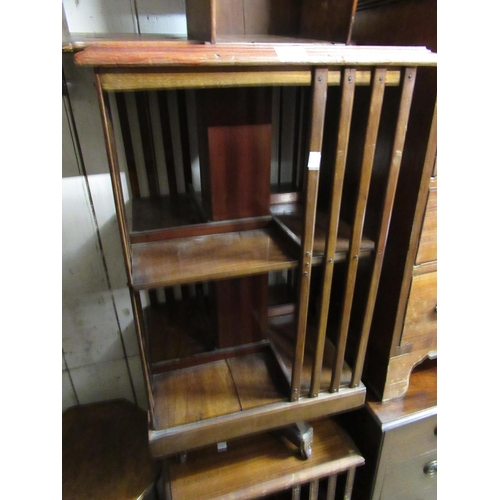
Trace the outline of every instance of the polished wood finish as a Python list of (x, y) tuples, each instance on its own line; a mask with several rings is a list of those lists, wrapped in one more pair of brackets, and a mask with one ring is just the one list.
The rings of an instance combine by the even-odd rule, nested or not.
[(139, 45), (125, 43), (111, 47), (97, 44), (89, 46), (83, 51), (75, 54), (75, 64), (86, 66), (95, 66), (103, 68), (98, 72), (112, 74), (104, 68), (118, 68), (125, 73), (128, 68), (139, 67), (145, 68), (200, 67), (206, 68), (215, 67), (259, 67), (287, 65), (291, 67), (308, 65), (323, 66), (368, 66), (379, 65), (400, 67), (406, 65), (421, 66), (437, 66), (437, 55), (422, 47), (401, 48), (377, 46), (363, 46), (365, 47), (322, 44), (228, 44), (217, 45), (187, 44), (185, 46), (161, 41), (157, 42), (144, 42)]
[(326, 40), (339, 43), (350, 43), (351, 32), (357, 4), (357, 0), (309, 0), (302, 1), (300, 35), (307, 38)]
[(135, 290), (168, 286), (177, 284), (245, 276), (292, 268), (298, 265), (297, 257), (291, 252), (274, 227), (264, 229), (212, 235), (146, 243), (135, 244), (132, 248), (133, 278), (131, 283)]
[(253, 88), (207, 89), (196, 93), (198, 132), (198, 139), (200, 146), (200, 169), (202, 188), (202, 201), (210, 220), (217, 221), (248, 217), (265, 216), (269, 214), (270, 198), (271, 136), (271, 93), (268, 87)]
[(276, 0), (187, 0), (186, 5), (186, 14), (189, 39), (204, 40), (214, 43), (224, 42), (228, 37), (264, 35), (270, 37), (278, 35), (344, 43), (348, 42), (354, 16), (356, 0), (342, 0), (323, 2), (318, 0), (310, 1)]
[(367, 404), (365, 408), (354, 412), (339, 419), (342, 424), (346, 428), (366, 459), (366, 465), (358, 471), (354, 486), (353, 500), (363, 500), (383, 498), (391, 499), (412, 498), (418, 494), (418, 498), (429, 500), (436, 498), (436, 476), (432, 477), (424, 472), (424, 467), (431, 461), (436, 459), (437, 441), (437, 366), (435, 361), (426, 361), (413, 370), (408, 389), (404, 397), (381, 403), (371, 392), (367, 396)]
[(413, 277), (410, 291), (402, 336), (401, 340), (401, 344), (408, 344), (420, 337), (429, 337), (436, 333), (437, 323), (437, 273), (434, 272), (417, 275)]
[[(219, 87), (251, 87), (260, 85), (277, 86), (288, 86), (292, 85), (307, 86), (311, 85), (311, 72), (308, 68), (292, 67), (286, 70), (279, 67), (263, 70), (256, 67), (237, 70), (233, 69), (222, 70), (215, 68), (207, 70), (202, 73), (190, 69), (180, 70), (173, 68), (168, 73), (153, 70), (147, 73), (140, 68), (131, 68), (126, 71), (119, 72), (110, 70), (102, 74), (102, 88), (107, 91), (120, 90), (129, 91), (167, 89), (193, 89)], [(371, 72), (363, 69), (356, 72), (356, 85), (371, 85)], [(394, 86), (400, 84), (400, 70), (389, 70), (387, 74), (387, 85)], [(340, 85), (341, 72), (334, 69), (329, 71), (328, 82), (330, 86)]]
[[(422, 221), (429, 194), (429, 181), (437, 172), (433, 115), (435, 108), (437, 75), (433, 68), (418, 67), (400, 169), (383, 263), (362, 376), (365, 383), (384, 401), (403, 396), (408, 386), (408, 378), (414, 366), (429, 356), (434, 357), (437, 353), (436, 330), (412, 342), (403, 342), (402, 337), (411, 283), (414, 275), (435, 272), (438, 264), (432, 254), (433, 240), (432, 229), (422, 234)], [(400, 46), (423, 45), (435, 51), (437, 47), (436, 26), (436, 0), (402, 0), (397, 2), (365, 1), (359, 0), (351, 39), (359, 46), (377, 44), (392, 44)], [(390, 149), (391, 129), (382, 127), (380, 152)], [(420, 238), (429, 235), (429, 242), (422, 244), (422, 251), (429, 247), (430, 252), (416, 259)], [(432, 208), (428, 221), (432, 224)]]
[(146, 412), (126, 400), (116, 400), (72, 407), (62, 413), (62, 497), (66, 500), (85, 500), (91, 498), (98, 498), (104, 500), (135, 500), (143, 494), (154, 481), (159, 471), (159, 464), (152, 460), (149, 453), (147, 435), (148, 424)]
[(361, 174), (358, 191), (348, 261), (348, 266), (346, 288), (342, 306), (341, 324), (337, 336), (336, 366), (336, 370), (333, 372), (330, 391), (337, 391), (340, 386), (340, 369), (343, 363), (345, 352), (356, 278), (359, 256), (360, 245), (369, 191), (371, 173), (373, 166), (378, 131), (385, 87), (385, 68), (377, 68), (374, 75), (370, 105), (370, 110), (367, 124)]
[[(326, 250), (326, 241), (330, 231), (328, 218), (328, 214), (322, 210), (318, 210), (316, 214), (313, 249), (312, 260), (312, 264), (315, 265), (322, 263), (325, 257), (326, 252), (328, 261), (330, 258), (337, 262), (346, 260), (347, 254), (349, 247), (351, 235), (351, 228), (348, 223), (343, 220), (339, 220), (338, 224), (336, 237), (333, 241), (334, 246), (333, 250)], [(302, 238), (302, 227), (303, 208), (301, 204), (288, 204), (271, 207), (271, 211), (275, 216), (278, 221), (283, 223), (288, 230), (288, 234), (300, 245)], [(360, 254), (360, 258), (369, 256), (375, 247), (374, 242), (364, 234), (361, 241)], [(330, 241), (332, 241), (332, 237), (330, 232)]]
[(328, 224), (328, 229), (324, 253), (323, 285), (321, 294), (320, 317), (318, 327), (318, 336), (311, 381), (310, 397), (316, 397), (319, 392), (320, 380), (320, 374), (322, 369), (324, 349), (329, 308), (335, 256), (339, 241), (340, 225), (340, 209), (349, 140), (356, 76), (356, 69), (346, 68), (343, 73), (342, 96), (337, 147), (335, 162), (331, 200)]
[(214, 447), (206, 448), (189, 453), (186, 464), (180, 464), (174, 459), (166, 461), (163, 466), (167, 468), (170, 481), (165, 486), (169, 491), (167, 497), (173, 500), (191, 498), (202, 500), (229, 498), (248, 499), (258, 498), (312, 482), (316, 483), (319, 479), (344, 473), (362, 465), (363, 459), (341, 429), (331, 420), (313, 421), (314, 439), (312, 444), (313, 452), (311, 458), (303, 461), (290, 443), (275, 434), (260, 435), (258, 439), (247, 437), (228, 442), (228, 450), (218, 454)]
[[(93, 45), (76, 56), (78, 64), (97, 65), (96, 76), (117, 205), (117, 214), (124, 250), (151, 413), (150, 448), (152, 455), (159, 458), (222, 441), (356, 408), (363, 404), (366, 388), (353, 377), (345, 356), (360, 257), (371, 255), (376, 244), (363, 232), (372, 175), (378, 133), (388, 75), (396, 75), (406, 97), (408, 66), (436, 65), (435, 55), (423, 49), (341, 47), (327, 44), (271, 44), (185, 45), (145, 42), (138, 45)], [(207, 78), (206, 86), (240, 85), (241, 81), (232, 77), (250, 72), (260, 74), (255, 84), (265, 83), (267, 70), (287, 72), (288, 83), (304, 83), (294, 80), (298, 73), (309, 72), (309, 88), (302, 92), (312, 104), (296, 107), (305, 124), (295, 131), (308, 146), (293, 151), (304, 178), (302, 194), (287, 200), (296, 206), (291, 213), (271, 215), (269, 181), (270, 117), (266, 98), (256, 106), (241, 104), (242, 96), (270, 95), (269, 89), (211, 89), (195, 91), (210, 97), (199, 103), (202, 117), (198, 123), (206, 126), (206, 142), (200, 141), (200, 158), (204, 201), (195, 195), (196, 208), (183, 196), (184, 205), (174, 203), (178, 195), (158, 199), (158, 212), (147, 221), (147, 200), (134, 201), (136, 216), (142, 203), (142, 221), (131, 234), (126, 224), (117, 155), (105, 90), (119, 90), (125, 74), (152, 82), (158, 76), (161, 90), (171, 85), (165, 75), (199, 74), (202, 82), (205, 75), (222, 74), (222, 80)], [(347, 75), (344, 109), (350, 108), (358, 75), (371, 74), (358, 80), (373, 86), (366, 110), (366, 122), (357, 118), (365, 133), (358, 146), (352, 147), (345, 111), (336, 134), (342, 138), (338, 148), (339, 165), (345, 161), (342, 143), (359, 152), (356, 195), (346, 202), (352, 206), (352, 228), (342, 222), (338, 204), (330, 217), (317, 225), (319, 173), (324, 167), (322, 158), (327, 96), (331, 85), (330, 67), (339, 83), (342, 71)], [(173, 318), (168, 316), (160, 334), (147, 335), (155, 329), (145, 325), (139, 291), (186, 284), (208, 282), (219, 304), (227, 304), (211, 316), (220, 332), (208, 333), (209, 342), (199, 342), (200, 336), (177, 343), (177, 353), (155, 347)], [(344, 295), (339, 322), (339, 335), (335, 346), (309, 322), (312, 266), (329, 260), (338, 261), (347, 258), (345, 282), (335, 293)], [(297, 295), (288, 342), (276, 341), (274, 324), (267, 330), (267, 298), (254, 290), (264, 288), (268, 272), (293, 270)], [(250, 323), (254, 315), (256, 330), (233, 333), (239, 322)], [(301, 213), (298, 231), (286, 223), (286, 216)], [(331, 186), (336, 198), (349, 198), (338, 181)], [(230, 193), (235, 174), (245, 179), (240, 189)], [(394, 151), (399, 151), (404, 124), (398, 127)], [(141, 127), (144, 139), (150, 138), (149, 120)], [(245, 182), (252, 182), (252, 197), (245, 197)], [(172, 288), (168, 288), (167, 307), (174, 306)], [(247, 295), (253, 298), (247, 312), (235, 311), (249, 303)], [(364, 353), (359, 350), (356, 363), (359, 371)], [(311, 393), (311, 376), (315, 371), (315, 388)], [(229, 204), (216, 205), (228, 194)], [(303, 185), (295, 172), (294, 186)], [(208, 191), (211, 210), (205, 210)], [(370, 88), (358, 91), (369, 97)], [(352, 169), (347, 158), (345, 169)], [(381, 238), (376, 241), (381, 252)], [(329, 314), (324, 305), (322, 315)], [(234, 294), (235, 286), (242, 295)]]
[(221, 280), (214, 284), (216, 288), (218, 347), (222, 348), (257, 342), (266, 338), (268, 310), (268, 274), (262, 274), (254, 276), (229, 280)]
[(301, 255), (299, 267), (300, 276), (297, 323), (297, 336), (295, 346), (290, 399), (292, 401), (297, 401), (300, 394), (300, 384), (304, 354), (310, 287), (312, 268), (312, 261), (316, 212), (316, 202), (318, 193), (319, 173), (321, 161), (321, 152), (327, 94), (327, 82), (328, 70), (322, 68), (314, 70), (314, 82), (311, 99), (311, 123), (309, 141), (309, 157), (306, 174), (305, 195), (305, 208), (303, 220)]
[(425, 214), (415, 262), (417, 265), (428, 262), (437, 261), (437, 180), (432, 182), (429, 192)]
[(158, 458), (214, 443), (231, 439), (245, 435), (256, 434), (267, 430), (289, 425), (301, 420), (309, 420), (319, 418), (325, 415), (334, 414), (361, 407), (364, 403), (365, 397), (365, 389), (360, 387), (355, 389), (341, 389), (337, 394), (322, 393), (316, 398), (304, 398), (291, 405), (289, 401), (275, 403), (239, 412), (175, 427), (168, 429), (154, 430), (149, 432), (150, 450), (153, 456)]
[(416, 75), (416, 68), (406, 68), (395, 135), (391, 157), (391, 162), (387, 180), (387, 184), (380, 223), (378, 239), (376, 243), (375, 258), (371, 277), (367, 303), (359, 342), (357, 358), (355, 362), (352, 386), (359, 384), (361, 377), (373, 315), (385, 251), (389, 228), (394, 202), (404, 146)]

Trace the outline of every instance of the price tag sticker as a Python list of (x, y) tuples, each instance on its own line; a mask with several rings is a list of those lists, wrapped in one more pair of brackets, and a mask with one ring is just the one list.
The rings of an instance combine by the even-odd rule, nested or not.
[(283, 45), (281, 46), (275, 46), (275, 51), (278, 58), (280, 62), (284, 63), (288, 63), (301, 62), (307, 61), (308, 57), (307, 51), (302, 47), (295, 45)]
[(319, 170), (320, 168), (321, 156), (321, 152), (310, 152), (309, 156), (308, 165), (308, 170)]

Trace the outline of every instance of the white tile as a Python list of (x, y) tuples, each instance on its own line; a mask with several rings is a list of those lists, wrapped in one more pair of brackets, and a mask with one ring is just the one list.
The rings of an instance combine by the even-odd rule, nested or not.
[(63, 5), (65, 10), (68, 26), (70, 33), (132, 33), (136, 32), (132, 2), (129, 0), (114, 0), (111, 2), (106, 2), (99, 0), (85, 0), (81, 1), (69, 0), (63, 0)]
[(62, 409), (63, 411), (70, 407), (74, 406), (78, 403), (69, 377), (69, 373), (66, 371), (62, 371)]
[(141, 365), (141, 361), (139, 355), (134, 357), (128, 359), (128, 360), (131, 373), (136, 394), (138, 405), (143, 409), (147, 411), (148, 410), (148, 406), (146, 388), (145, 384)]
[(156, 33), (183, 36), (187, 36), (187, 26), (185, 12), (185, 4), (184, 0), (171, 0), (167, 2), (163, 0), (136, 0), (137, 9), (139, 17), (139, 22), (141, 33)]
[(83, 177), (67, 177), (62, 180), (62, 206), (63, 210), (62, 233), (62, 317), (63, 346), (69, 369), (107, 360), (121, 359), (124, 355), (119, 332), (119, 325), (113, 299), (106, 276), (103, 256), (97, 235), (95, 221), (89, 204), (88, 193)]
[(80, 404), (116, 399), (124, 398), (134, 403), (133, 393), (125, 361), (125, 359), (119, 360), (97, 363), (71, 370), (71, 375), (73, 382)]

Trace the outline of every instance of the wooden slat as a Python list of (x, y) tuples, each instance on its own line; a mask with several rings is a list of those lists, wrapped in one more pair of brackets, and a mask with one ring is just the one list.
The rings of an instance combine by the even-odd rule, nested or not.
[(319, 485), (319, 480), (314, 480), (310, 482), (309, 489), (309, 500), (316, 500), (318, 499)]
[(199, 44), (173, 45), (168, 42), (159, 41), (139, 44), (125, 43), (121, 46), (117, 43), (113, 46), (91, 45), (75, 55), (75, 62), (79, 65), (115, 67), (120, 66), (138, 66), (142, 67), (167, 66), (239, 66), (243, 65), (270, 66), (279, 64), (324, 66), (331, 65), (344, 65), (348, 66), (361, 65), (371, 66), (376, 65), (393, 66), (410, 65), (437, 65), (437, 55), (423, 47), (350, 46), (306, 43), (302, 44)]
[[(429, 181), (435, 162), (437, 147), (437, 102), (434, 108), (422, 173), (421, 182), (419, 188), (413, 224), (409, 244), (409, 250), (404, 270), (400, 296), (400, 302), (406, 305), (409, 293), (415, 259), (418, 243), (421, 233), (424, 212), (426, 207), (426, 200), (428, 196), (429, 185)], [(399, 307), (395, 322), (395, 331), (402, 332), (406, 307)], [(396, 349), (400, 341), (400, 335), (393, 335), (393, 341), (392, 350)]]
[(169, 194), (174, 197), (178, 194), (177, 184), (176, 180), (174, 159), (172, 133), (170, 123), (170, 112), (168, 104), (167, 94), (164, 90), (157, 93), (158, 97), (158, 102), (161, 128), (165, 158), (169, 191)]
[(190, 148), (188, 124), (187, 107), (185, 90), (179, 90), (177, 93), (179, 120), (180, 139), (182, 152), (182, 159), (184, 175), (185, 191), (188, 192), (188, 187), (193, 184), (192, 176), (191, 163)]
[(115, 97), (118, 112), (123, 143), (128, 172), (132, 198), (139, 198), (140, 196), (139, 184), (131, 134), (129, 121), (124, 93), (116, 92)]
[(148, 406), (150, 415), (153, 415), (155, 404), (155, 400), (153, 396), (152, 383), (152, 377), (149, 360), (147, 355), (148, 351), (145, 340), (145, 334), (146, 336), (144, 325), (141, 320), (142, 316), (142, 308), (140, 294), (139, 292), (134, 292), (131, 288), (130, 290), (131, 302), (133, 310), (134, 320), (138, 342), (141, 362), (141, 366), (146, 387), (146, 392), (148, 400)]
[[(117, 90), (130, 91), (143, 90), (205, 88), (217, 87), (258, 86), (307, 86), (311, 85), (311, 69), (271, 69), (267, 70), (247, 69), (234, 69), (223, 71), (214, 71), (207, 67), (204, 71), (185, 70), (181, 71), (177, 68), (168, 69), (168, 71), (160, 71), (153, 68), (148, 71), (142, 68), (136, 70), (132, 68), (127, 70), (114, 70), (110, 69), (102, 72), (103, 89), (107, 91)], [(371, 85), (371, 72), (367, 70), (358, 70), (356, 77), (356, 85)], [(339, 86), (341, 81), (341, 71), (333, 69), (329, 71), (328, 86)], [(400, 79), (400, 70), (388, 71), (387, 78), (388, 85), (399, 85)]]
[(99, 75), (96, 73), (95, 78), (97, 94), (100, 111), (104, 132), (104, 136), (113, 189), (113, 193), (115, 204), (122, 248), (125, 260), (125, 266), (127, 275), (128, 283), (132, 284), (131, 253), (131, 247), (127, 228), (126, 213), (121, 182), (115, 138), (109, 105), (106, 104), (105, 94), (103, 92)]
[(438, 260), (437, 258), (437, 182), (433, 182), (436, 186), (430, 188), (425, 213), (420, 240), (419, 239), (417, 255), (415, 260), (415, 264), (418, 265)]
[(333, 372), (330, 391), (339, 391), (341, 371), (343, 365), (355, 286), (360, 246), (372, 171), (385, 86), (386, 68), (376, 68), (374, 72), (370, 109), (366, 132), (360, 178), (348, 260), (347, 276), (341, 315), (341, 324), (337, 335), (335, 368)]
[(149, 98), (146, 92), (138, 92), (135, 94), (142, 146), (150, 197), (151, 196), (157, 196), (160, 194), (158, 181), (156, 159), (149, 104)]
[(306, 179), (305, 194), (305, 207), (302, 236), (302, 252), (299, 269), (300, 275), (297, 324), (297, 334), (292, 375), (291, 393), (290, 397), (291, 401), (297, 401), (300, 395), (300, 382), (302, 374), (302, 368), (304, 353), (311, 274), (314, 239), (314, 232), (316, 212), (316, 204), (318, 189), (324, 121), (326, 107), (328, 70), (324, 68), (314, 70), (314, 83), (312, 89), (312, 100), (311, 123), (309, 143), (309, 160)]
[(327, 237), (325, 249), (323, 276), (323, 284), (321, 294), (321, 300), (318, 329), (318, 335), (311, 382), (310, 397), (317, 397), (319, 390), (327, 323), (335, 258), (343, 186), (350, 132), (355, 85), (356, 70), (351, 68), (344, 69), (342, 96), (336, 157), (335, 162), (330, 210)]
[(300, 500), (301, 486), (299, 485), (297, 485), (292, 488), (292, 500)]
[(328, 479), (328, 485), (327, 489), (326, 500), (335, 500), (335, 495), (337, 479), (337, 475), (331, 475)]
[(344, 500), (351, 500), (351, 497), (353, 488), (354, 480), (356, 469), (353, 467), (348, 470), (344, 494)]
[(367, 302), (358, 346), (351, 387), (356, 387), (360, 382), (373, 315), (376, 298), (383, 262), (391, 217), (399, 175), (412, 99), (416, 76), (416, 67), (406, 69), (401, 97), (393, 147), (382, 212), (376, 247), (375, 256), (370, 283)]

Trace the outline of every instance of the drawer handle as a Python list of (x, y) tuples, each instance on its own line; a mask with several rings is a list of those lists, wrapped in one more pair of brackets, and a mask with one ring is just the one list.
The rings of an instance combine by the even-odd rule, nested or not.
[(434, 477), (437, 473), (437, 460), (434, 460), (425, 465), (423, 471), (426, 475), (430, 477)]

